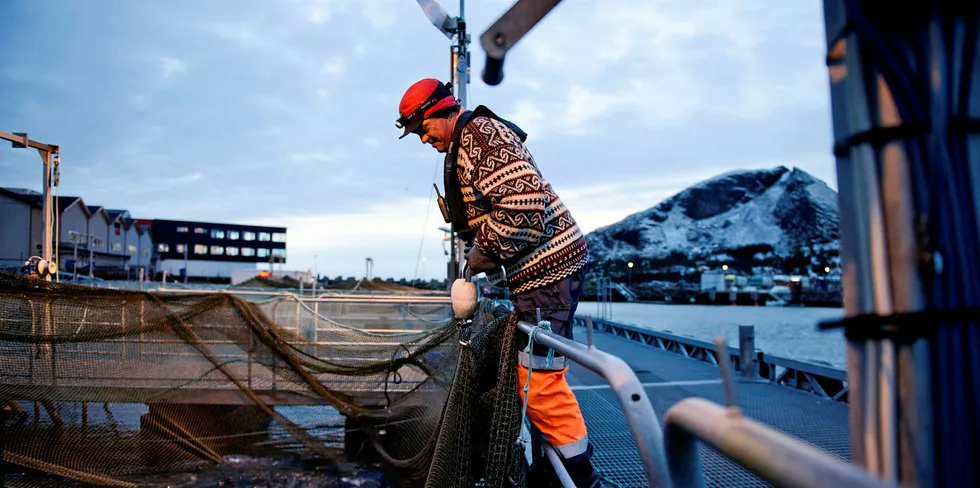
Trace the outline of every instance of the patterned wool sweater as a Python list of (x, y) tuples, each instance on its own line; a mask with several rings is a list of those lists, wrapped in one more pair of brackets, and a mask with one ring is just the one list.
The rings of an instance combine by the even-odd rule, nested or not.
[(531, 155), (518, 136), (503, 123), (490, 117), (481, 116), (469, 121), (460, 134), (457, 168), (469, 232), (475, 231), (474, 243), (487, 256), (502, 264), (506, 277), (497, 271), (487, 273), (490, 283), (499, 284), (505, 280), (512, 293), (519, 293), (560, 281), (584, 266), (589, 259), (584, 236), (569, 211), (537, 168)]

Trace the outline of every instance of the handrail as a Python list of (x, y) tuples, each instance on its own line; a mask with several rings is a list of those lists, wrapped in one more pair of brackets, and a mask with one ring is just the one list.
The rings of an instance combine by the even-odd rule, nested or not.
[[(837, 401), (847, 401), (848, 388), (846, 372), (829, 366), (772, 355), (755, 350), (752, 354), (762, 380), (807, 391)], [(617, 322), (601, 319), (592, 319), (597, 330), (669, 352), (679, 354), (713, 364), (718, 363), (710, 342), (665, 332)], [(730, 346), (726, 348), (737, 370), (741, 370), (741, 350)], [(574, 319), (575, 326), (584, 326), (584, 316), (576, 315)]]
[(642, 385), (632, 369), (620, 358), (597, 349), (593, 346), (586, 346), (540, 329), (536, 326), (519, 320), (517, 328), (530, 336), (532, 331), (537, 329), (532, 338), (535, 342), (552, 349), (599, 375), (607, 381), (619, 402), (627, 421), (638, 449), (651, 488), (665, 487), (669, 486), (667, 463), (663, 450), (663, 437), (660, 425)]
[(703, 488), (705, 483), (696, 441), (701, 440), (737, 463), (778, 487), (814, 488), (831, 487), (881, 488), (897, 486), (873, 477), (856, 466), (840, 460), (740, 414), (737, 409), (726, 408), (702, 398), (688, 398), (678, 402), (667, 411), (664, 417), (664, 439), (671, 480), (676, 488)]
[(248, 296), (266, 296), (300, 300), (304, 302), (322, 302), (367, 303), (381, 304), (391, 302), (421, 304), (425, 303), (442, 304), (451, 304), (451, 297), (439, 295), (438, 296), (428, 295), (415, 296), (411, 295), (375, 295), (339, 294), (321, 295), (314, 297), (301, 296), (290, 292), (277, 292), (245, 291), (178, 289), (160, 288), (145, 290), (152, 293), (187, 294), (224, 294)]

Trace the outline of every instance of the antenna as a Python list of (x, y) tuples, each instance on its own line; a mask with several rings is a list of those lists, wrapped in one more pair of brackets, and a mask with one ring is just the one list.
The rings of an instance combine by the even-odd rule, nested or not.
[[(465, 110), (468, 105), (468, 86), (470, 82), (470, 54), (468, 48), (471, 38), (466, 32), (466, 23), (464, 18), (465, 6), (465, 0), (460, 0), (460, 13), (458, 17), (450, 17), (442, 6), (435, 0), (417, 0), (423, 11), (436, 28), (451, 40), (450, 79), (454, 96)], [(462, 267), (463, 243), (452, 231), (451, 253), (448, 280), (450, 284), (457, 278), (462, 276)]]

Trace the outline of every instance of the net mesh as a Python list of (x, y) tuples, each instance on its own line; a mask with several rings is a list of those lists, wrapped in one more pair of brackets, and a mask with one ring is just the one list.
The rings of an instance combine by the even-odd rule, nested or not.
[[(522, 486), (525, 466), (517, 443), (521, 419), (516, 388), (516, 317), (504, 306), (484, 300), (472, 324), (455, 323), (446, 300), (400, 300), (397, 296), (357, 297), (347, 301), (254, 296), (245, 299), (229, 293), (166, 293), (100, 289), (0, 275), (0, 422), (4, 480), (23, 486), (50, 486), (62, 483), (136, 487), (153, 475), (227, 464), (229, 454), (296, 453), (336, 465), (352, 458), (376, 466), (393, 486), (459, 487), (470, 486)], [(469, 343), (461, 344), (460, 326), (470, 327)]]

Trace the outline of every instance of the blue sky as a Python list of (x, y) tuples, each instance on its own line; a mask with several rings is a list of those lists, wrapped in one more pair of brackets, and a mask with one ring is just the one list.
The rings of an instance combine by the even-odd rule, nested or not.
[[(5, 0), (0, 27), (0, 131), (29, 133), (33, 139), (62, 146), (61, 194), (82, 196), (87, 203), (129, 209), (133, 216), (288, 226), (288, 267), (332, 275), (363, 275), (365, 257), (373, 257), (375, 276), (413, 278), (424, 273), (417, 259), (421, 245), (427, 279), (445, 272), (440, 218), (430, 194), (440, 156), (413, 137), (398, 141), (394, 121), (400, 96), (411, 83), (425, 77), (448, 78), (450, 42), (428, 21), (415, 0), (307, 0), (135, 1)], [(472, 37), (471, 105), (484, 104), (529, 132), (528, 145), (540, 167), (586, 232), (651, 206), (694, 183), (731, 170), (799, 166), (836, 188), (821, 1), (722, 1), (584, 0), (563, 2), (509, 53), (504, 84), (490, 88), (478, 78), (485, 57), (477, 38), (513, 2), (496, 0), (467, 3), (466, 14)], [(0, 148), (0, 186), (40, 189), (40, 166), (36, 153)], [(458, 1), (442, 2), (450, 15), (458, 14)]]

